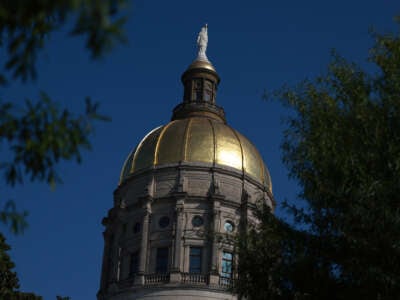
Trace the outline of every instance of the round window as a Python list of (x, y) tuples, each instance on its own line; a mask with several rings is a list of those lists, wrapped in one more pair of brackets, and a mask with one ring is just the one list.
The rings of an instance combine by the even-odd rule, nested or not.
[(193, 217), (192, 222), (193, 227), (199, 227), (203, 225), (204, 223), (204, 221), (202, 217), (198, 215), (197, 215)]
[(139, 233), (141, 228), (141, 223), (138, 222), (134, 224), (133, 231), (135, 233)]
[(233, 222), (229, 221), (226, 221), (224, 225), (224, 228), (226, 232), (233, 232), (234, 228), (234, 226)]
[(159, 226), (162, 228), (166, 228), (169, 224), (170, 221), (169, 218), (170, 217), (164, 216), (160, 218), (159, 221)]

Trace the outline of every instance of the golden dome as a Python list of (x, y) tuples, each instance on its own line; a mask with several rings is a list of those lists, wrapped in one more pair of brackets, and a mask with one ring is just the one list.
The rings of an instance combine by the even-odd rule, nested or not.
[(120, 182), (124, 181), (128, 176), (138, 171), (151, 167), (169, 164), (189, 162), (205, 163), (222, 167), (227, 166), (243, 172), (265, 186), (272, 192), (271, 180), (269, 173), (258, 151), (249, 140), (232, 128), (220, 121), (204, 117), (193, 117), (189, 118), (174, 120), (164, 126), (157, 127), (146, 135), (133, 151), (129, 155), (123, 167), (120, 179)]

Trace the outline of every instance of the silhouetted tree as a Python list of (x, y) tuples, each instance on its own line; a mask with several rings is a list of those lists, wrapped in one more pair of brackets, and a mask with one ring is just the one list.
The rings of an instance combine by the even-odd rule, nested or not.
[(10, 246), (6, 244), (4, 236), (0, 232), (0, 299), (19, 300), (38, 300), (43, 299), (31, 293), (25, 293), (18, 291), (19, 286), (19, 282), (16, 273), (12, 270), (15, 266), (11, 260), (7, 252), (10, 250)]
[(290, 176), (298, 181), (301, 191), (298, 198), (304, 202), (301, 207), (286, 202), (287, 208), (297, 222), (297, 226), (290, 226), (283, 221), (272, 217), (268, 211), (261, 212), (262, 225), (241, 239), (239, 292), (251, 299), (268, 299), (261, 296), (272, 294), (269, 299), (398, 299), (400, 295), (400, 212), (399, 204), (400, 184), (400, 33), (380, 34), (372, 32), (375, 43), (370, 52), (369, 61), (374, 67), (373, 72), (368, 72), (334, 53), (326, 75), (321, 76), (312, 81), (305, 81), (294, 88), (285, 87), (276, 94), (281, 102), (292, 110), (293, 114), (289, 117), (282, 147), (284, 161), (289, 169)]

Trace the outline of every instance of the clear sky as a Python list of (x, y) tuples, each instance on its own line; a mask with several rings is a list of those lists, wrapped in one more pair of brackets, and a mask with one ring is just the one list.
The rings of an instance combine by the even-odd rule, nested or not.
[(392, 20), (400, 11), (400, 0), (347, 0), (325, 1), (318, 0), (244, 1), (168, 1), (136, 0), (129, 10), (129, 21), (126, 28), (130, 44), (117, 48), (101, 62), (90, 61), (81, 40), (69, 38), (62, 32), (54, 35), (40, 58), (38, 79), (34, 84), (22, 85), (17, 82), (0, 92), (1, 97), (20, 103), (27, 97), (37, 99), (40, 89), (45, 91), (64, 106), (77, 113), (83, 110), (85, 95), (101, 102), (101, 112), (113, 118), (111, 123), (98, 123), (92, 140), (93, 150), (84, 152), (82, 164), (64, 163), (58, 167), (64, 182), (53, 191), (44, 184), (26, 184), (13, 189), (2, 188), (2, 197), (15, 199), (19, 208), (29, 210), (29, 228), (22, 237), (6, 234), (23, 290), (35, 292), (47, 299), (54, 299), (57, 294), (71, 296), (73, 300), (94, 299), (99, 286), (103, 246), (101, 221), (113, 204), (113, 191), (117, 186), (120, 170), (127, 155), (148, 131), (169, 121), (173, 107), (181, 101), (183, 89), (179, 77), (196, 56), (196, 36), (202, 25), (209, 23), (209, 43), (207, 54), (221, 77), (216, 103), (224, 107), (229, 124), (249, 138), (258, 148), (271, 172), (274, 196), (279, 204), (283, 199), (294, 200), (296, 193), (296, 184), (287, 178), (287, 171), (281, 161), (282, 118), (287, 112), (279, 104), (262, 101), (263, 90), (275, 90), (285, 83), (293, 84), (305, 78), (312, 78), (325, 70), (330, 58), (330, 50), (335, 47), (340, 54), (368, 68), (366, 58), (372, 42), (367, 30), (373, 25), (380, 32), (397, 29)]

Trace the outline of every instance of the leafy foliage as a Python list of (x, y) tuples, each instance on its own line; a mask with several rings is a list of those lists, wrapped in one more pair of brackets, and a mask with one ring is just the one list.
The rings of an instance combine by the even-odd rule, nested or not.
[(12, 271), (14, 264), (11, 260), (7, 253), (10, 249), (9, 245), (6, 244), (4, 236), (0, 234), (0, 295), (5, 295), (11, 290), (15, 289), (19, 287), (18, 283), (18, 279), (15, 272)]
[[(8, 145), (13, 157), (10, 161), (0, 161), (0, 168), (3, 172), (6, 184), (13, 186), (23, 183), (26, 177), (31, 181), (37, 181), (46, 182), (52, 186), (62, 181), (56, 170), (57, 163), (61, 160), (69, 160), (74, 159), (81, 163), (81, 148), (90, 149), (89, 135), (93, 132), (92, 122), (96, 120), (107, 120), (107, 118), (98, 114), (98, 104), (94, 104), (87, 98), (86, 103), (86, 110), (84, 114), (75, 117), (66, 109), (60, 110), (56, 102), (53, 101), (43, 92), (39, 101), (35, 103), (27, 100), (24, 109), (17, 108), (10, 102), (0, 103), (0, 136)], [(16, 212), (15, 205), (12, 201), (8, 201), (0, 215), (0, 220), (6, 223), (11, 223), (14, 232), (20, 232), (26, 225), (24, 218), (27, 214), (26, 212), (21, 214)]]
[(92, 131), (91, 121), (98, 119), (106, 121), (105, 117), (98, 115), (97, 110), (98, 104), (92, 104), (88, 98), (86, 102), (86, 110), (85, 114), (74, 118), (67, 109), (59, 110), (56, 103), (51, 100), (46, 94), (42, 93), (40, 101), (35, 104), (28, 100), (26, 103), (26, 109), (19, 114), (13, 110), (14, 106), (10, 103), (5, 103), (0, 106), (0, 131), (2, 136), (6, 138), (14, 155), (13, 161), (3, 163), (0, 167), (5, 173), (6, 183), (12, 186), (18, 183), (23, 183), (23, 177), (28, 176), (32, 182), (34, 180), (44, 181), (52, 185), (61, 181), (55, 170), (55, 165), (61, 160), (67, 160), (76, 159), (79, 163), (81, 160), (80, 150), (82, 147), (90, 149), (90, 144), (88, 136)]
[[(122, 13), (128, 2), (127, 0), (38, 0), (27, 1), (21, 0), (5, 0), (0, 2), (0, 47), (4, 48), (6, 56), (3, 68), (0, 72), (0, 87), (16, 80), (24, 82), (35, 79), (37, 75), (36, 65), (38, 54), (43, 50), (51, 35), (65, 26), (72, 26), (68, 33), (72, 36), (85, 36), (85, 45), (94, 60), (101, 57), (118, 43), (126, 41), (123, 30), (123, 26), (126, 18)], [(7, 146), (6, 157), (11, 157), (11, 160), (0, 159), (0, 170), (4, 175), (6, 185), (13, 186), (29, 181), (38, 181), (47, 183), (53, 186), (61, 181), (61, 177), (56, 171), (57, 164), (63, 160), (72, 160), (81, 161), (81, 150), (90, 148), (89, 136), (93, 131), (93, 121), (108, 119), (98, 113), (98, 104), (86, 99), (86, 108), (83, 114), (75, 115), (66, 109), (62, 109), (43, 91), (37, 101), (26, 100), (24, 105), (20, 106), (0, 98), (0, 144)], [(17, 212), (14, 200), (1, 199), (4, 205), (0, 213), (0, 221), (10, 225), (13, 232), (21, 232), (27, 225), (26, 220), (27, 212)]]
[[(8, 57), (4, 65), (5, 69), (12, 74), (13, 79), (20, 79), (24, 81), (35, 78), (37, 74), (35, 63), (39, 52), (43, 50), (50, 35), (66, 24), (73, 24), (69, 33), (73, 36), (85, 36), (86, 46), (93, 58), (98, 58), (110, 50), (117, 43), (127, 41), (122, 28), (127, 18), (121, 14), (121, 10), (127, 5), (128, 0), (32, 0), (28, 1), (22, 0), (3, 0), (0, 4), (0, 45), (6, 48)], [(1, 77), (3, 84), (7, 79), (4, 72)]]
[[(400, 213), (398, 202), (400, 184), (400, 34), (382, 34), (372, 32), (376, 45), (371, 49), (369, 61), (375, 65), (377, 72), (370, 74), (355, 64), (347, 61), (335, 53), (327, 74), (312, 81), (305, 81), (294, 88), (285, 87), (277, 93), (281, 101), (296, 113), (288, 119), (288, 125), (282, 147), (284, 160), (289, 169), (290, 176), (298, 181), (301, 188), (300, 198), (305, 204), (302, 208), (286, 203), (288, 209), (304, 231), (296, 230), (283, 223), (277, 229), (272, 225), (263, 225), (259, 232), (251, 232), (248, 249), (254, 252), (260, 251), (271, 243), (278, 244), (277, 257), (272, 253), (266, 254), (266, 266), (264, 280), (270, 280), (274, 269), (268, 270), (269, 264), (278, 263), (278, 273), (281, 277), (273, 286), (279, 291), (274, 295), (279, 299), (398, 299), (400, 292)], [(248, 267), (243, 276), (253, 276), (256, 261), (250, 257), (245, 257), (252, 268)], [(252, 290), (245, 288), (251, 299), (256, 299), (263, 287), (261, 283)], [(283, 230), (285, 242), (275, 236)], [(257, 237), (265, 240), (257, 243)]]
[[(264, 207), (258, 213), (259, 225), (251, 228), (239, 238), (238, 248), (239, 256), (238, 272), (239, 274), (236, 292), (247, 299), (250, 295), (252, 299), (279, 299), (282, 290), (281, 285), (284, 286), (288, 279), (283, 277), (285, 274), (282, 267), (283, 254), (281, 249), (286, 247), (285, 243), (291, 241), (286, 237), (290, 235), (290, 228), (273, 216), (268, 207)], [(256, 261), (259, 267), (253, 266)]]
[[(84, 36), (86, 48), (94, 59), (100, 58), (118, 43), (126, 42), (123, 29), (126, 18), (121, 11), (129, 1), (125, 0), (4, 0), (0, 2), (0, 47), (4, 49), (5, 61), (3, 68), (0, 72), (0, 86), (5, 86), (12, 81), (19, 80), (23, 82), (36, 79), (37, 75), (36, 65), (38, 54), (43, 50), (51, 35), (66, 25), (73, 25), (69, 32), (71, 36)], [(56, 170), (57, 164), (61, 161), (75, 160), (81, 163), (81, 150), (90, 148), (89, 136), (93, 133), (93, 122), (99, 120), (105, 121), (107, 118), (98, 113), (98, 104), (86, 98), (86, 108), (83, 114), (75, 115), (66, 109), (62, 109), (43, 91), (37, 101), (26, 100), (24, 105), (20, 106), (0, 98), (0, 143), (8, 149), (0, 162), (0, 171), (4, 176), (5, 184), (12, 187), (28, 181), (44, 182), (52, 186), (61, 182), (61, 177)], [(20, 292), (16, 273), (12, 271), (14, 267), (6, 251), (10, 249), (0, 233), (0, 298), (14, 300), (37, 300), (42, 298), (33, 294)], [(0, 213), (0, 222), (10, 225), (13, 233), (20, 233), (27, 225), (26, 220), (27, 212), (18, 212), (14, 201), (2, 199), (5, 204)], [(56, 296), (60, 300), (68, 300), (68, 297)]]
[(6, 244), (4, 236), (0, 233), (0, 299), (21, 300), (41, 300), (42, 298), (31, 293), (24, 293), (18, 291), (19, 286), (19, 282), (16, 273), (12, 270), (15, 266), (7, 253), (10, 249), (9, 245)]

